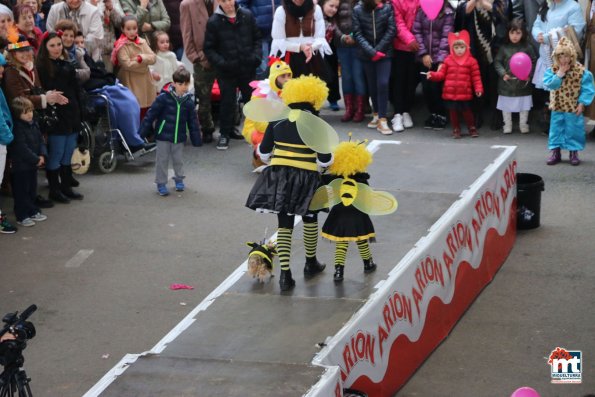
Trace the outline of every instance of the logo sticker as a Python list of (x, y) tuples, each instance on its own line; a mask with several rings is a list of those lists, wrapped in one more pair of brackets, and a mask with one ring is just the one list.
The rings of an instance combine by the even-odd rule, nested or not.
[(562, 383), (569, 383), (580, 384), (582, 381), (582, 351), (566, 350), (565, 348), (557, 347), (551, 352), (548, 359), (548, 363), (551, 367), (551, 383), (557, 384)]

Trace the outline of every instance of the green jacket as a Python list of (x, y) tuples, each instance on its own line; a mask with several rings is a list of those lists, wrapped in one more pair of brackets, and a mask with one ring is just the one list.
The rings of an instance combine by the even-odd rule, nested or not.
[[(531, 82), (533, 74), (535, 70), (536, 56), (533, 46), (529, 43), (523, 44), (520, 43), (516, 44), (508, 43), (501, 46), (494, 61), (494, 65), (498, 78), (498, 94), (502, 96), (515, 97), (531, 95), (533, 87)], [(522, 81), (515, 78), (507, 81), (503, 81), (503, 77), (506, 73), (511, 77), (515, 77), (510, 70), (509, 62), (512, 56), (518, 52), (524, 52), (531, 58), (532, 64), (532, 71), (527, 81)]]
[[(153, 32), (158, 30), (167, 32), (169, 29), (171, 24), (169, 16), (162, 0), (150, 0), (147, 9), (140, 7), (140, 0), (120, 0), (121, 5), (125, 15), (134, 15), (138, 22), (138, 32), (140, 36), (144, 38), (150, 43), (152, 42), (152, 37), (150, 37)], [(153, 31), (149, 32), (142, 32), (142, 27), (144, 23), (148, 23), (153, 27)]]

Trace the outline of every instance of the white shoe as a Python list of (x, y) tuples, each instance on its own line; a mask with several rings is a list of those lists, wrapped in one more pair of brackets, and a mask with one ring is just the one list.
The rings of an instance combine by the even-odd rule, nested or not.
[(413, 126), (413, 122), (409, 113), (404, 112), (402, 115), (403, 119), (403, 124), (404, 128), (412, 128)]
[(378, 122), (377, 130), (382, 134), (385, 135), (390, 135), (394, 132), (388, 126), (386, 118), (380, 118)]
[(520, 124), (519, 128), (521, 133), (524, 134), (526, 134), (530, 132), (530, 129), (528, 124)]
[(45, 221), (47, 218), (48, 217), (40, 212), (39, 212), (29, 218), (36, 222)]
[(378, 115), (379, 114), (375, 113), (374, 112), (372, 120), (367, 124), (368, 129), (369, 128), (377, 128), (379, 120)]
[(35, 226), (36, 223), (30, 218), (26, 218), (21, 221), (18, 221), (17, 223), (22, 226), (27, 227)]
[(506, 134), (511, 134), (512, 132), (512, 125), (510, 124), (504, 124), (503, 129), (503, 133)]
[(404, 131), (403, 118), (404, 117), (400, 114), (397, 114), (393, 117), (392, 122), (392, 129), (396, 132), (400, 132)]

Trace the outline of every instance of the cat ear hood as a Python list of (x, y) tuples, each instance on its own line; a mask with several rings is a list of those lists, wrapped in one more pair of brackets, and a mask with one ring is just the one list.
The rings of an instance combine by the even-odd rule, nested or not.
[(570, 64), (573, 65), (577, 60), (577, 55), (574, 47), (572, 43), (566, 37), (562, 37), (559, 41), (553, 52), (552, 57), (555, 66), (559, 66), (558, 61), (559, 55), (566, 55), (571, 58)]

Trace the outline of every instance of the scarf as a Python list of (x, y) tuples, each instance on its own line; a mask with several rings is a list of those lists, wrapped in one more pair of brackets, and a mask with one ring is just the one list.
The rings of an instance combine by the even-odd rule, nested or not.
[(283, 5), (287, 13), (291, 15), (296, 18), (302, 18), (310, 11), (314, 8), (313, 0), (305, 0), (301, 6), (297, 6), (292, 0), (284, 0)]
[(118, 38), (114, 44), (114, 49), (112, 50), (111, 57), (111, 61), (114, 66), (118, 66), (118, 60), (117, 55), (120, 49), (125, 45), (130, 42), (135, 44), (139, 46), (141, 45), (141, 40), (138, 35), (134, 40), (132, 40), (128, 39), (124, 34), (121, 34), (120, 38)]

